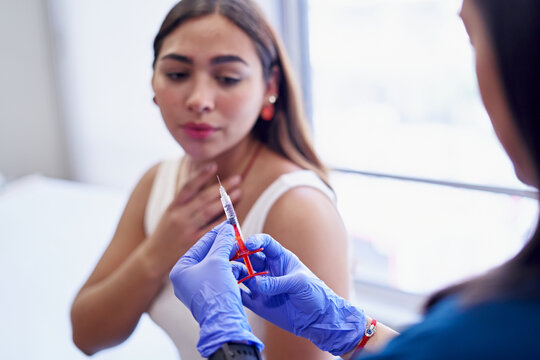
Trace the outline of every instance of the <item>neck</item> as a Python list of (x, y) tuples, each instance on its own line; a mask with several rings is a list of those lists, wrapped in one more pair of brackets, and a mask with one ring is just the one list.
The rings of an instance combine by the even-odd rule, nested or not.
[[(240, 175), (244, 171), (250, 160), (260, 144), (259, 142), (250, 137), (247, 137), (234, 147), (222, 153), (211, 159), (200, 161), (191, 158), (192, 168), (191, 170), (194, 171), (199, 168), (210, 162), (215, 162), (218, 166), (217, 176), (223, 180), (235, 175)], [(217, 184), (217, 179), (214, 180)]]

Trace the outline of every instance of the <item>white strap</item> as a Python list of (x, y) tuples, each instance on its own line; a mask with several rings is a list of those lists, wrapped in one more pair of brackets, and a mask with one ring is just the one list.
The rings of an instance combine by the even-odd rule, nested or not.
[(176, 190), (180, 159), (165, 160), (159, 165), (152, 187), (145, 212), (144, 223), (146, 234), (152, 234), (165, 210), (173, 200)]
[(268, 213), (276, 201), (286, 192), (294, 187), (303, 186), (308, 186), (318, 189), (331, 199), (335, 204), (336, 198), (334, 193), (312, 170), (300, 170), (282, 175), (265, 190), (257, 200), (250, 210), (246, 217), (242, 226), (243, 233), (247, 237), (256, 233), (262, 233)]

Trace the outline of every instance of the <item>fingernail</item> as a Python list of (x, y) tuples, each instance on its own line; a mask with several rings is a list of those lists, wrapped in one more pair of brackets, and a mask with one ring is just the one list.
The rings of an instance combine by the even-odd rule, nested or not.
[(235, 188), (235, 189), (229, 192), (229, 196), (232, 198), (236, 199), (241, 196), (241, 190), (239, 188)]
[(242, 177), (238, 175), (233, 176), (230, 180), (230, 184), (232, 185), (236, 185), (240, 183), (241, 183), (242, 179)]
[(216, 164), (212, 162), (210, 163), (206, 165), (205, 164), (204, 170), (205, 172), (209, 172), (215, 168), (216, 166)]

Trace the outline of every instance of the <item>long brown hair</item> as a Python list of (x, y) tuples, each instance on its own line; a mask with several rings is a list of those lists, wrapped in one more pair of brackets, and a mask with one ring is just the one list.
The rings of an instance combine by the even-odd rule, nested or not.
[(283, 45), (261, 10), (252, 0), (182, 0), (171, 9), (163, 22), (159, 31), (154, 40), (154, 67), (165, 38), (182, 23), (189, 19), (217, 13), (231, 21), (242, 30), (252, 39), (263, 68), (263, 74), (265, 81), (269, 81), (275, 67), (279, 70), (279, 88), (275, 105), (275, 117), (270, 121), (264, 121), (259, 116), (252, 130), (252, 135), (258, 140), (264, 143), (272, 150), (290, 160), (302, 168), (312, 170), (317, 173), (320, 178), (328, 184), (328, 171), (315, 152), (311, 139), (309, 125), (306, 117), (300, 92)]
[[(540, 0), (473, 0), (483, 19), (487, 29), (508, 103), (513, 117), (513, 121), (534, 163), (535, 175), (539, 174), (540, 162)], [(442, 290), (433, 295), (426, 304), (426, 310), (446, 296), (459, 293), (467, 305), (474, 304), (496, 298), (516, 298), (540, 301), (540, 231), (538, 223), (533, 235), (521, 251), (509, 261), (478, 278)]]

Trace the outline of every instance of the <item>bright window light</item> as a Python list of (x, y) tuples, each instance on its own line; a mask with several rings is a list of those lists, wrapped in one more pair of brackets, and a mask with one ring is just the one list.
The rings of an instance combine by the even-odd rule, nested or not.
[[(461, 1), (455, 0), (308, 0), (309, 46), (311, 67), (313, 127), (316, 147), (326, 163), (333, 167), (383, 174), (518, 190), (531, 190), (517, 180), (510, 162), (496, 139), (478, 93), (474, 70), (474, 55), (458, 13)], [(406, 291), (423, 293), (482, 272), (506, 260), (520, 249), (536, 219), (537, 201), (532, 198), (380, 178), (335, 173), (333, 177), (340, 208), (354, 241), (357, 278), (384, 284)]]

